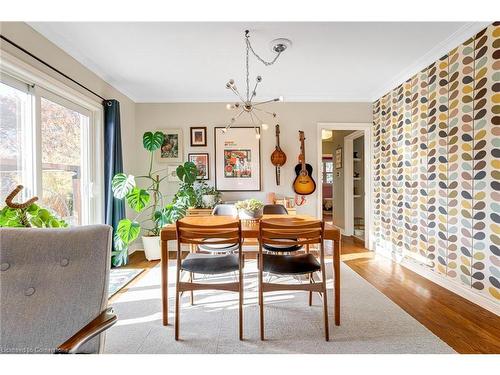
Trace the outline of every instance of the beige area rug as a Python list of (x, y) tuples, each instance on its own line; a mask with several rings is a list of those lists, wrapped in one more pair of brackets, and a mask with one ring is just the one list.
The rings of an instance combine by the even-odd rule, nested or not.
[[(343, 263), (341, 274), (342, 301), (341, 306), (341, 327), (334, 326), (332, 285), (329, 281), (330, 342), (324, 341), (322, 303), (318, 295), (313, 296), (313, 307), (308, 306), (308, 293), (282, 291), (265, 294), (265, 315), (266, 341), (261, 342), (259, 338), (256, 267), (255, 261), (247, 261), (245, 269), (244, 341), (238, 341), (238, 297), (236, 293), (213, 291), (195, 291), (195, 305), (191, 306), (187, 292), (182, 299), (180, 333), (181, 341), (175, 342), (173, 325), (162, 326), (161, 316), (160, 267), (155, 267), (117, 299), (113, 305), (120, 321), (107, 332), (105, 353), (333, 353), (455, 353), (450, 347)], [(175, 265), (171, 263), (169, 273), (170, 310), (169, 319), (173, 323), (175, 275)], [(218, 276), (218, 280), (235, 280), (233, 275)], [(326, 266), (331, 271), (331, 263)]]

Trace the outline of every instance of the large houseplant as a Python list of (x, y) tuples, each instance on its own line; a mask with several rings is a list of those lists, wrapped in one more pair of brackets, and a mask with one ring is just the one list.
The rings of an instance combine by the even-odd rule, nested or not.
[[(196, 179), (197, 171), (193, 162), (187, 162), (177, 168), (176, 172), (181, 184), (172, 201), (167, 204), (161, 191), (161, 183), (168, 177), (158, 175), (165, 170), (153, 171), (153, 164), (154, 152), (160, 148), (164, 140), (164, 134), (160, 132), (146, 132), (143, 136), (143, 147), (150, 153), (149, 168), (146, 174), (138, 176), (129, 175), (124, 173), (117, 174), (113, 177), (112, 186), (114, 197), (118, 199), (125, 199), (130, 208), (138, 214), (133, 218), (125, 218), (119, 222), (115, 236), (115, 250), (113, 254), (113, 262), (114, 266), (126, 263), (129, 245), (138, 238), (142, 230), (146, 232), (142, 239), (147, 260), (160, 259), (159, 233), (162, 227), (167, 224), (172, 223), (185, 216), (188, 207), (196, 205), (196, 197), (193, 185)], [(140, 181), (142, 187), (136, 185)]]

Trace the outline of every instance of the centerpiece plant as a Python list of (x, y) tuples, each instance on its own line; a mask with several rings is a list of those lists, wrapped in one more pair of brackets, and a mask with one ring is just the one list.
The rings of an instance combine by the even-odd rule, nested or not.
[(185, 216), (188, 208), (196, 204), (196, 193), (193, 185), (196, 180), (197, 172), (195, 164), (191, 162), (187, 162), (177, 167), (176, 174), (180, 182), (179, 188), (171, 202), (167, 203), (161, 189), (161, 184), (167, 178), (166, 174), (160, 177), (161, 172), (165, 173), (165, 169), (153, 170), (154, 152), (161, 148), (164, 141), (164, 134), (160, 132), (144, 132), (143, 137), (143, 147), (150, 153), (149, 166), (147, 173), (143, 175), (135, 176), (123, 173), (119, 173), (114, 176), (112, 182), (112, 188), (115, 199), (125, 199), (128, 205), (137, 214), (132, 218), (127, 218), (120, 220), (114, 238), (113, 265), (118, 266), (126, 263), (130, 244), (137, 239), (142, 230), (146, 235), (142, 237), (147, 260), (160, 259), (160, 249), (159, 236), (162, 226), (175, 222)]

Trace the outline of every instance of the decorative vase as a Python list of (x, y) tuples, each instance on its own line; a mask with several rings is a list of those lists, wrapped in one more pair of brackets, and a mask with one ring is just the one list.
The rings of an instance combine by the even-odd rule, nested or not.
[(238, 211), (238, 215), (240, 220), (250, 220), (255, 221), (260, 219), (263, 215), (263, 208), (260, 209), (255, 211), (251, 211), (243, 209), (239, 209)]
[(216, 196), (214, 195), (202, 195), (202, 201), (203, 207), (208, 208), (212, 208), (215, 206), (216, 202)]
[(157, 260), (161, 258), (161, 254), (160, 237), (158, 236), (142, 236), (143, 245), (146, 259), (150, 261), (153, 260)]

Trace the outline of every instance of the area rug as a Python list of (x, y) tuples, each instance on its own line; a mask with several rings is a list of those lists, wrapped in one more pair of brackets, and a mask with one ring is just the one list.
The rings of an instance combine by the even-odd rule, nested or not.
[[(246, 261), (245, 273), (244, 341), (238, 341), (238, 297), (236, 293), (213, 291), (195, 291), (195, 305), (191, 306), (188, 293), (183, 296), (180, 319), (180, 341), (174, 341), (174, 325), (163, 326), (161, 317), (160, 268), (156, 267), (112, 303), (119, 320), (107, 333), (105, 353), (433, 353), (455, 353), (450, 347), (342, 262), (341, 275), (341, 326), (334, 326), (332, 285), (329, 281), (330, 341), (324, 341), (322, 303), (318, 295), (314, 295), (312, 308), (308, 306), (308, 293), (283, 291), (265, 294), (265, 320), (266, 340), (262, 343), (259, 338), (256, 267), (255, 261)], [(170, 321), (173, 325), (175, 273), (174, 263), (169, 267)], [(225, 275), (221, 280), (234, 281), (234, 275)], [(327, 269), (331, 270), (331, 264), (327, 264)]]
[(132, 269), (114, 268), (110, 270), (110, 275), (108, 291), (108, 298), (110, 298), (129, 283), (145, 270), (143, 269)]

